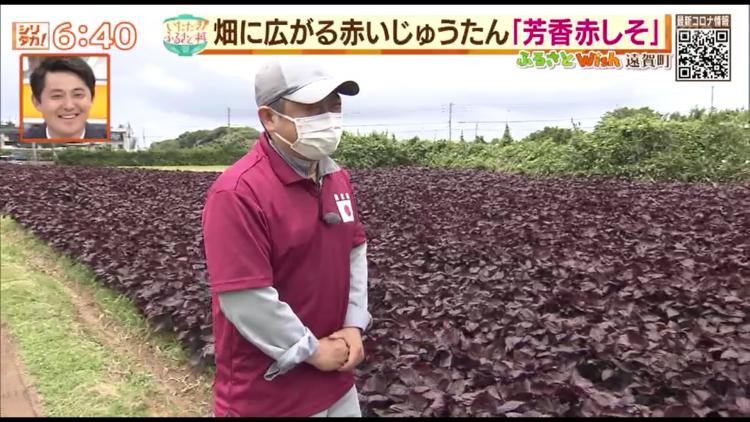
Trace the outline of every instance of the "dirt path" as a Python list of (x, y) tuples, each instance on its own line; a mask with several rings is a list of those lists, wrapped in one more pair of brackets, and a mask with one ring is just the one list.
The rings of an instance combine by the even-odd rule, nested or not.
[[(79, 286), (72, 280), (66, 280), (60, 284), (75, 307), (78, 322), (92, 335), (118, 355), (131, 357), (137, 368), (153, 374), (159, 394), (154, 396), (147, 404), (151, 416), (208, 416), (211, 411), (210, 405), (211, 395), (211, 381), (206, 374), (183, 363), (172, 361), (159, 352), (157, 343), (144, 336), (135, 336), (104, 312), (87, 289)], [(58, 280), (65, 277), (64, 273), (58, 270), (57, 266), (43, 258), (33, 256), (26, 262), (29, 266)]]
[(33, 388), (25, 382), (24, 371), (22, 363), (18, 360), (18, 356), (16, 352), (15, 345), (6, 330), (3, 323), (0, 327), (0, 417), (34, 417), (43, 416), (40, 403), (37, 395)]
[(207, 376), (196, 369), (167, 360), (164, 356), (160, 356), (154, 343), (143, 338), (133, 338), (101, 311), (96, 302), (81, 289), (78, 290), (63, 286), (76, 308), (79, 321), (82, 324), (111, 350), (120, 355), (132, 356), (137, 367), (151, 373), (158, 381), (156, 385), (160, 394), (147, 403), (151, 411), (151, 416), (206, 416), (210, 411), (209, 404), (211, 396), (210, 381)]
[[(116, 383), (135, 374), (145, 374), (153, 391), (142, 402), (148, 416), (156, 417), (163, 416), (209, 416), (211, 412), (211, 379), (207, 370), (192, 367), (183, 359), (178, 357), (174, 341), (163, 341), (143, 325), (123, 320), (121, 315), (111, 311), (97, 301), (99, 293), (76, 278), (61, 266), (56, 257), (46, 253), (24, 253), (23, 266), (31, 273), (42, 273), (55, 281), (65, 297), (73, 306), (73, 319), (84, 335), (105, 348), (113, 356), (121, 357), (116, 364), (110, 366), (101, 384), (96, 387), (104, 391), (117, 391)], [(34, 380), (24, 369), (17, 346), (8, 327), (2, 326), (2, 391), (2, 416), (43, 416), (44, 412), (33, 388)], [(4, 241), (19, 243), (18, 232), (10, 231), (3, 233)]]

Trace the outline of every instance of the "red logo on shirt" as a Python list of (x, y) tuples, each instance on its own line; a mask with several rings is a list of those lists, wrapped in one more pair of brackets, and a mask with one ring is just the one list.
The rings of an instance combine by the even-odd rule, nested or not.
[(335, 200), (341, 217), (343, 222), (354, 222), (354, 217), (351, 208), (351, 202), (349, 193), (343, 193), (341, 194), (334, 194), (334, 200)]

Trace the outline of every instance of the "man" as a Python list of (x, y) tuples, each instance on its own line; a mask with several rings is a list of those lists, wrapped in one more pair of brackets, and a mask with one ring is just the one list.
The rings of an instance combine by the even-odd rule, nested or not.
[(211, 291), (215, 345), (214, 416), (361, 416), (353, 370), (364, 358), (362, 334), (372, 322), (367, 307), (367, 272), (365, 231), (358, 214), (349, 175), (330, 158), (342, 136), (340, 94), (355, 95), (360, 91), (356, 82), (336, 79), (311, 66), (274, 62), (262, 67), (255, 77), (255, 94), (259, 118), (265, 130), (250, 152), (221, 174), (208, 191), (203, 214), (204, 243)]
[(92, 69), (81, 57), (50, 57), (43, 60), (37, 68), (30, 74), (30, 83), (32, 91), (32, 102), (34, 106), (43, 116), (45, 123), (39, 126), (33, 127), (23, 134), (24, 139), (106, 139), (106, 128), (100, 127), (87, 123), (90, 109), (93, 103), (96, 79)]

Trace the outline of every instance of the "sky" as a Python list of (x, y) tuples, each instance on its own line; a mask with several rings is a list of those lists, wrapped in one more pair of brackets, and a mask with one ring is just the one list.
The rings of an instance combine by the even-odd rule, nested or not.
[[(482, 136), (488, 139), (501, 136), (507, 119), (513, 138), (519, 138), (546, 126), (571, 127), (571, 118), (585, 129), (591, 129), (604, 112), (620, 107), (649, 107), (661, 112), (687, 112), (694, 107), (710, 107), (712, 86), (715, 108), (748, 108), (750, 70), (747, 53), (750, 49), (747, 5), (564, 6), (502, 5), (403, 5), (330, 6), (314, 5), (203, 6), (195, 5), (134, 6), (2, 5), (0, 47), (2, 51), (0, 119), (18, 122), (18, 62), (21, 51), (11, 50), (12, 21), (49, 21), (53, 26), (66, 20), (95, 27), (103, 21), (133, 21), (139, 37), (132, 51), (111, 50), (111, 125), (130, 124), (139, 138), (146, 136), (140, 146), (175, 137), (186, 131), (226, 126), (229, 108), (231, 126), (248, 126), (259, 129), (253, 87), (255, 71), (271, 57), (226, 55), (180, 57), (167, 51), (162, 44), (161, 21), (183, 13), (205, 16), (228, 16), (387, 15), (391, 16), (458, 15), (555, 15), (690, 14), (732, 14), (731, 46), (732, 82), (675, 82), (675, 70), (519, 69), (514, 55), (326, 55), (278, 56), (282, 59), (316, 63), (332, 73), (358, 81), (360, 94), (343, 98), (344, 129), (363, 134), (374, 130), (387, 131), (402, 139), (417, 136), (428, 139), (448, 138), (449, 106), (452, 102), (452, 138)], [(94, 48), (73, 50), (77, 52), (102, 52)]]

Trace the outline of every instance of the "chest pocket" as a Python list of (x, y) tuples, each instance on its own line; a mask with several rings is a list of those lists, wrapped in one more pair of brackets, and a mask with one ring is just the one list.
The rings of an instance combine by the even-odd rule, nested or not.
[(336, 175), (325, 176), (318, 191), (311, 182), (307, 185), (300, 184), (288, 190), (284, 196), (277, 198), (272, 205), (274, 216), (271, 231), (274, 256), (279, 263), (290, 259), (297, 260), (317, 249), (333, 252), (339, 244), (350, 245), (354, 232), (356, 217), (353, 195), (347, 181)]

